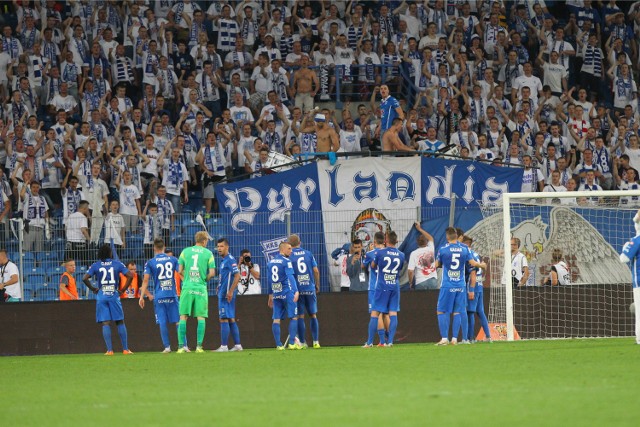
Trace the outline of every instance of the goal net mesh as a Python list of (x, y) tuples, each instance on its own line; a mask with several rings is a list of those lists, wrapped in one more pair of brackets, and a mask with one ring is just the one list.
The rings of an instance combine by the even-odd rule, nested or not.
[[(509, 206), (511, 236), (520, 240), (520, 250), (527, 258), (530, 274), (525, 286), (512, 288), (513, 318), (516, 335), (523, 339), (634, 336), (634, 316), (628, 309), (633, 300), (630, 267), (619, 260), (619, 254), (625, 242), (635, 235), (632, 219), (637, 209), (629, 208), (621, 198), (604, 197), (576, 201), (581, 205), (564, 203), (567, 199), (540, 198), (530, 199), (511, 199)], [(507, 317), (505, 283), (512, 286), (510, 277), (504, 280), (503, 231), (503, 206), (481, 206), (483, 220), (467, 233), (474, 238), (474, 249), (488, 261), (487, 273), (489, 292), (489, 321), (496, 328), (505, 328)], [(554, 264), (551, 254), (560, 255), (568, 269), (570, 284), (557, 286), (544, 285)], [(509, 272), (512, 266), (509, 260)]]

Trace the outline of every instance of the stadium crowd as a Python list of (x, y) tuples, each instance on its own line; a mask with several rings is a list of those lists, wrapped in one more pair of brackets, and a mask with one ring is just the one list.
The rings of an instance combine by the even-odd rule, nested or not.
[[(423, 154), (456, 146), (460, 157), (525, 168), (522, 191), (639, 189), (640, 154), (637, 79), (639, 68), (640, 2), (544, 1), (306, 1), (302, 0), (228, 1), (70, 1), (41, 0), (4, 2), (0, 53), (0, 209), (0, 237), (10, 239), (9, 218), (22, 217), (30, 223), (25, 233), (25, 250), (42, 251), (51, 220), (56, 216), (65, 225), (68, 244), (79, 254), (92, 243), (112, 238), (122, 247), (130, 234), (142, 233), (149, 255), (154, 237), (167, 237), (184, 205), (215, 213), (214, 185), (222, 180), (250, 178), (270, 173), (269, 162), (307, 153), (346, 151), (415, 150)], [(385, 144), (386, 129), (397, 132), (397, 144)], [(391, 126), (394, 117), (404, 119), (401, 125)], [(334, 112), (336, 100), (345, 108)]]

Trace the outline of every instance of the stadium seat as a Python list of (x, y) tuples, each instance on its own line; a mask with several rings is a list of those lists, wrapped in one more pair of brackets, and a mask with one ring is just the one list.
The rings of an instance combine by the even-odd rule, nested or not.
[(29, 283), (38, 286), (47, 283), (46, 275), (42, 271), (42, 273), (38, 272), (38, 273), (30, 272), (32, 271), (37, 269), (33, 269), (29, 272), (25, 272), (24, 279), (24, 283)]
[(36, 298), (35, 296), (36, 301), (54, 301), (59, 299), (59, 290), (58, 286), (50, 285), (46, 284), (40, 286), (36, 288)]
[(25, 288), (23, 291), (23, 296), (22, 301), (28, 302), (29, 301), (34, 301), (35, 297), (35, 293), (34, 290), (29, 288), (30, 289)]
[(34, 263), (36, 262), (36, 258), (34, 253), (30, 252), (27, 252), (23, 254), (23, 262), (30, 262)]
[(47, 266), (49, 267), (44, 267), (45, 273), (47, 277), (47, 282), (50, 283), (57, 283), (61, 275), (65, 270), (65, 268), (61, 266)]
[(202, 226), (196, 222), (194, 220), (193, 222), (183, 227), (183, 233), (185, 236), (194, 236), (196, 232), (202, 231), (204, 230)]
[(132, 248), (141, 249), (143, 245), (143, 237), (138, 235), (135, 235), (131, 236), (127, 236), (126, 238), (126, 242), (127, 248)]
[(39, 262), (44, 262), (49, 260), (52, 261), (57, 262), (59, 258), (58, 252), (56, 251), (47, 251), (49, 252), (44, 252), (37, 254), (37, 258)]

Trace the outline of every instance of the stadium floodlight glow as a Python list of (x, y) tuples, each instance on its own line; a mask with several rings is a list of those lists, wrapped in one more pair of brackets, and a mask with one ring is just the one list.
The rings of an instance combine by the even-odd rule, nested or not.
[[(467, 232), (474, 240), (474, 250), (489, 259), (490, 277), (490, 295), (489, 322), (503, 327), (507, 341), (517, 339), (634, 336), (634, 319), (629, 311), (632, 295), (630, 267), (618, 259), (623, 245), (635, 235), (633, 218), (640, 207), (640, 191), (611, 191), (536, 192), (532, 193), (503, 193), (501, 201), (481, 206), (484, 219)], [(513, 237), (520, 240), (520, 251), (528, 258), (530, 275), (525, 286), (515, 288), (512, 284), (512, 251), (510, 242)], [(553, 264), (552, 258), (560, 254), (568, 266), (571, 284), (564, 286), (542, 286)]]

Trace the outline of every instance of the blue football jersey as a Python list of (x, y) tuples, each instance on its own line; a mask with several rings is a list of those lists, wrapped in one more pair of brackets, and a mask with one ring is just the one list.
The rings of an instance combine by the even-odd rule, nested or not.
[(294, 272), (291, 261), (287, 258), (279, 254), (275, 257), (267, 264), (268, 288), (268, 292), (273, 295), (273, 298), (279, 299), (286, 298), (287, 294), (291, 292), (295, 293), (298, 291), (297, 284), (294, 276)]
[(404, 253), (393, 247), (387, 247), (378, 250), (375, 256), (374, 262), (376, 266), (376, 270), (377, 277), (376, 288), (393, 288), (399, 286), (399, 279), (405, 259)]
[(461, 243), (448, 243), (439, 249), (436, 258), (442, 266), (443, 270), (441, 288), (462, 288), (466, 286), (466, 264), (470, 257), (470, 253), (468, 247)]
[(149, 285), (153, 292), (155, 299), (173, 298), (177, 297), (176, 289), (175, 274), (179, 267), (177, 258), (164, 254), (157, 254), (153, 258), (146, 262), (144, 269), (144, 274), (149, 276)]
[(365, 267), (369, 267), (369, 277), (368, 290), (371, 291), (375, 290), (377, 281), (377, 273), (376, 269), (370, 267), (370, 265), (374, 260), (378, 250), (378, 248), (375, 248), (365, 253), (365, 256), (363, 260), (363, 264)]
[(289, 258), (291, 262), (299, 293), (303, 295), (315, 294), (315, 279), (313, 273), (313, 269), (317, 267), (317, 263), (313, 255), (307, 250), (300, 248), (294, 248)]
[[(476, 271), (476, 292), (481, 292), (483, 291), (484, 269), (474, 268), (474, 271)], [(479, 263), (482, 262), (479, 254), (472, 249), (470, 249), (471, 259), (472, 259)]]
[(118, 299), (120, 295), (118, 294), (119, 284), (119, 274), (125, 275), (130, 272), (123, 263), (116, 260), (108, 259), (105, 261), (98, 261), (91, 265), (87, 273), (90, 277), (95, 277), (97, 282), (98, 287), (97, 300), (114, 299)]
[[(223, 258), (220, 264), (219, 271), (219, 278), (220, 280), (218, 288), (218, 296), (222, 298), (226, 297), (227, 293), (231, 286), (232, 286), (235, 274), (239, 274), (239, 270), (238, 268), (236, 259), (229, 253), (227, 256)], [(238, 289), (237, 286), (234, 291), (234, 295), (237, 293)]]
[(638, 253), (640, 250), (640, 235), (633, 237), (630, 241), (626, 242), (623, 248), (622, 253), (628, 257), (630, 261), (631, 267), (632, 279), (632, 283), (634, 288), (640, 287), (639, 279), (640, 273), (640, 263), (638, 263)]
[(387, 130), (391, 127), (394, 119), (398, 117), (398, 112), (397, 114), (396, 108), (400, 107), (398, 100), (392, 96), (390, 96), (380, 102), (380, 106), (381, 114), (380, 118), (381, 128), (381, 135)]

